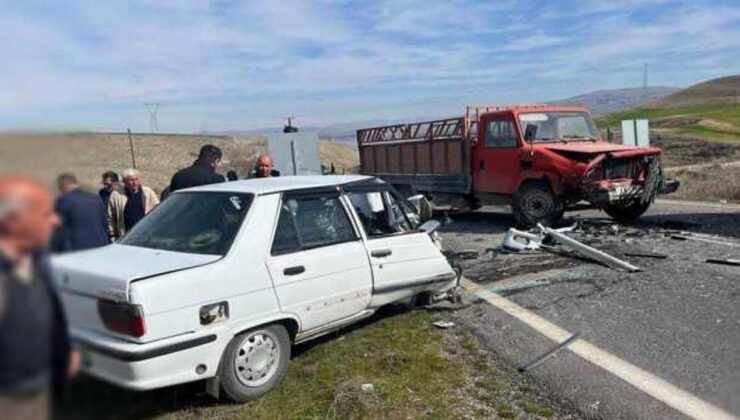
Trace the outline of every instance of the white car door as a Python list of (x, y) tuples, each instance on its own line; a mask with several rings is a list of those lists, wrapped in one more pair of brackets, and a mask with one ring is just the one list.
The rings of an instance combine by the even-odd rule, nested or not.
[(301, 330), (306, 331), (354, 315), (366, 309), (370, 301), (372, 288), (372, 278), (368, 258), (359, 233), (352, 224), (347, 210), (336, 190), (314, 191), (307, 193), (284, 193), (281, 199), (278, 218), (267, 263), (279, 302), (283, 310), (297, 315), (301, 321)]
[(378, 306), (424, 290), (430, 290), (453, 282), (455, 275), (447, 260), (434, 243), (426, 232), (418, 230), (415, 222), (405, 215), (414, 211), (395, 195), (386, 184), (374, 183), (365, 183), (344, 188), (349, 200), (363, 228), (374, 281), (372, 306)]

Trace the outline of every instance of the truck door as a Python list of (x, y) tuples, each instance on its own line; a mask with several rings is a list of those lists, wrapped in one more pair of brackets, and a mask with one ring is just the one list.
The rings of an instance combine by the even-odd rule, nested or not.
[(520, 150), (521, 140), (512, 115), (494, 115), (489, 117), (484, 117), (481, 123), (484, 129), (473, 152), (472, 170), (473, 174), (473, 189), (477, 192), (505, 194), (513, 194), (517, 186), (521, 168), (520, 163)]
[(426, 233), (417, 229), (414, 220), (406, 215), (414, 211), (405, 207), (407, 203), (390, 190), (386, 184), (377, 184), (370, 186), (345, 188), (348, 198), (363, 228), (373, 276), (373, 295), (371, 306), (378, 306), (451, 282), (455, 276), (446, 259)]
[(281, 199), (278, 219), (267, 264), (281, 308), (285, 311), (294, 313), (299, 317), (304, 331), (359, 313), (367, 308), (371, 297), (372, 279), (367, 254), (359, 233), (352, 224), (347, 209), (340, 198), (338, 191), (302, 193), (285, 193)]

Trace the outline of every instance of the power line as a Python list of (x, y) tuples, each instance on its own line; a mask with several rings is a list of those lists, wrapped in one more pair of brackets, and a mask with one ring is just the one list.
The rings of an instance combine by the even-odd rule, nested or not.
[(161, 103), (146, 103), (144, 104), (149, 114), (149, 129), (150, 133), (154, 133), (158, 132), (158, 125), (157, 114)]

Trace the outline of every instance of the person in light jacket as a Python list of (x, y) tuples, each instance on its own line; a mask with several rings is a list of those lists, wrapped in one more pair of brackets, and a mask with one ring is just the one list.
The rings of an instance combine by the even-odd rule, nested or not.
[(139, 171), (135, 169), (125, 169), (122, 174), (124, 189), (111, 193), (108, 204), (109, 234), (114, 241), (121, 237), (156, 206), (160, 201), (156, 193), (150, 188), (141, 184), (141, 175)]

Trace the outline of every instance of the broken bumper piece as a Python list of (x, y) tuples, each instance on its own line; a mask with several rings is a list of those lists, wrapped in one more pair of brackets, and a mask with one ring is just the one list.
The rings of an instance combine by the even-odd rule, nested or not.
[(669, 180), (665, 180), (663, 184), (658, 191), (658, 194), (669, 194), (673, 193), (677, 190), (680, 185), (680, 181), (671, 179)]

